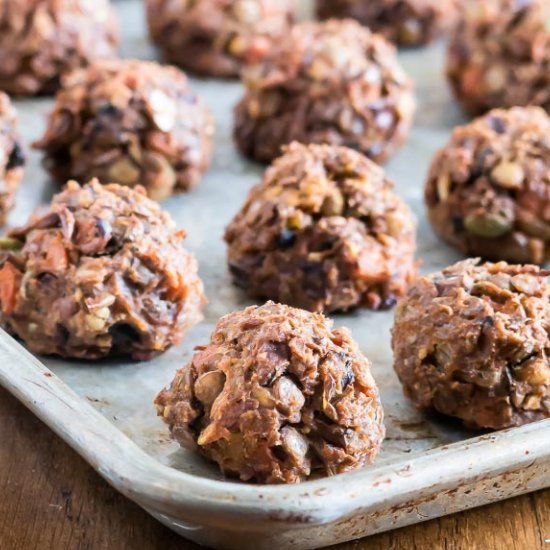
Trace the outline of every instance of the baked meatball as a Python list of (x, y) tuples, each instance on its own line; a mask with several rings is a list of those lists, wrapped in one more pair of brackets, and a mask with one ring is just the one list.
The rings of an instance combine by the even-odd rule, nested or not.
[(331, 20), (321, 23), (308, 22), (294, 26), (286, 39), (277, 44), (263, 61), (244, 70), (245, 94), (236, 107), (234, 137), (239, 148), (245, 155), (266, 163), (280, 154), (282, 146), (295, 140), (304, 143), (323, 143), (348, 146), (358, 150), (378, 162), (384, 161), (402, 144), (411, 126), (415, 104), (410, 80), (399, 65), (394, 47), (381, 36), (372, 33), (352, 20)]
[(243, 207), (227, 228), (225, 238), (228, 244), (228, 263), (234, 282), (254, 297), (271, 299), (313, 311), (329, 311), (346, 310), (361, 306), (376, 309), (391, 307), (417, 272), (414, 259), (416, 222), (407, 205), (394, 193), (392, 184), (385, 176), (381, 168), (359, 153), (343, 147), (323, 145), (303, 145), (293, 142), (266, 172), (262, 183), (252, 189)]
[(15, 196), (21, 182), (23, 175), (23, 169), (25, 162), (25, 157), (19, 141), (20, 137), (17, 128), (17, 114), (15, 109), (12, 105), (8, 96), (4, 93), (0, 91), (0, 225), (5, 224), (9, 213), (13, 208), (15, 201)]
[(519, 107), (508, 110), (495, 110), (467, 125), (454, 130), (450, 142), (435, 155), (428, 177), (425, 196), (430, 220), (436, 232), (445, 240), (467, 255), (479, 256), (492, 260), (504, 260), (520, 263), (541, 263), (550, 260), (550, 117), (540, 107)]
[(197, 446), (201, 453), (218, 464), (225, 474), (260, 483), (293, 483), (302, 481), (314, 474), (331, 475), (367, 465), (373, 461), (379, 450), (384, 436), (383, 413), (376, 384), (371, 374), (369, 361), (362, 355), (347, 328), (332, 329), (332, 322), (321, 315), (269, 302), (261, 307), (254, 306), (225, 316), (217, 323), (208, 345), (198, 347), (190, 363), (178, 371), (172, 385), (158, 395), (155, 402), (160, 416), (167, 422), (174, 437), (184, 446)]
[(1, 241), (0, 300), (2, 326), (23, 340), (32, 352), (87, 359), (94, 359), (114, 355), (127, 355), (137, 359), (148, 359), (178, 342), (187, 328), (199, 319), (204, 297), (194, 257), (180, 246), (186, 233), (176, 230), (169, 215), (154, 202), (146, 198), (142, 188), (132, 189), (114, 184), (102, 186), (96, 180), (82, 187), (70, 180), (63, 192), (55, 196), (47, 210), (37, 211), (26, 226), (13, 230)]
[(449, 45), (447, 65), (447, 74), (455, 94), (467, 112), (473, 115), (480, 114), (492, 108), (535, 105), (550, 109), (550, 32), (548, 21), (550, 17), (550, 3), (546, 0), (466, 0), (461, 11), (462, 16)]
[(388, 39), (400, 45), (407, 46), (416, 46), (428, 43), (447, 30), (455, 23), (458, 14), (457, 0), (316, 0), (318, 16), (323, 19), (333, 17), (352, 17), (375, 32), (381, 33)]
[(200, 74), (222, 77), (238, 76), (243, 64), (261, 59), (277, 41), (285, 40), (291, 24), (293, 12), (293, 0), (146, 0), (148, 22), (152, 38), (160, 48), (165, 59), (170, 62)]
[(468, 426), (476, 428), (507, 428), (550, 417), (550, 286), (547, 280), (550, 272), (531, 265), (509, 265), (504, 262), (483, 264), (471, 259), (454, 265), (438, 273), (417, 280), (397, 307), (393, 332), (393, 346), (396, 371), (408, 395), (420, 409), (432, 409), (461, 419)]
[(0, 89), (14, 95), (30, 95), (54, 92), (59, 86), (61, 76), (64, 72), (87, 65), (96, 59), (116, 57), (118, 45), (118, 27), (115, 13), (108, 0), (0, 0)]
[(178, 69), (140, 60), (100, 61), (85, 69), (76, 71), (66, 77), (56, 99), (44, 137), (33, 145), (45, 152), (45, 166), (56, 180), (63, 184), (69, 177), (84, 181), (96, 176), (103, 183), (114, 181), (127, 186), (143, 185), (152, 199), (162, 200), (175, 193), (186, 191), (197, 184), (210, 162), (212, 151), (213, 119), (204, 104), (190, 89), (187, 77)]

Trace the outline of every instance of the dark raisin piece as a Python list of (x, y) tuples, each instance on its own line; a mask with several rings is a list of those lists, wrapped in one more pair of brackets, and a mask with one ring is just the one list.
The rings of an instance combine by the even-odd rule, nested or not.
[(141, 342), (141, 334), (133, 325), (126, 323), (117, 323), (111, 327), (110, 326), (109, 333), (113, 339), (113, 345), (124, 348), (132, 344)]
[(278, 241), (279, 247), (284, 249), (288, 248), (294, 244), (296, 239), (296, 234), (292, 229), (285, 228), (279, 233)]
[(24, 166), (26, 160), (25, 155), (20, 145), (16, 142), (10, 155), (8, 161), (6, 168), (8, 171), (15, 168)]
[(500, 134), (504, 134), (506, 131), (506, 125), (504, 121), (499, 117), (495, 116), (488, 116), (487, 118), (487, 122), (491, 129), (497, 133)]

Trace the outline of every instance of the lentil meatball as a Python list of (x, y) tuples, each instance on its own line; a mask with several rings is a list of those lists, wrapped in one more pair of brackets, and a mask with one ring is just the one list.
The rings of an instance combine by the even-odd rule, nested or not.
[(431, 409), (459, 418), (470, 427), (500, 429), (550, 417), (550, 286), (547, 280), (550, 273), (532, 265), (509, 265), (504, 262), (480, 264), (477, 260), (466, 260), (430, 276), (421, 278), (411, 286), (406, 297), (398, 304), (393, 331), (393, 346), (396, 371), (408, 396), (422, 409)]
[(445, 240), (467, 255), (481, 256), (491, 260), (505, 260), (520, 263), (541, 263), (550, 260), (550, 117), (540, 107), (518, 107), (508, 110), (495, 110), (467, 125), (454, 130), (450, 142), (435, 155), (427, 181), (425, 195), (430, 220), (436, 232)]
[(166, 60), (187, 69), (200, 74), (223, 77), (237, 76), (243, 65), (262, 58), (276, 42), (285, 39), (291, 24), (293, 13), (293, 0), (146, 0), (147, 15), (151, 36), (160, 48)]
[(174, 193), (186, 191), (197, 184), (210, 162), (212, 151), (213, 119), (202, 101), (190, 90), (187, 77), (176, 68), (138, 60), (100, 61), (85, 69), (76, 71), (65, 79), (56, 99), (45, 134), (34, 146), (45, 152), (45, 166), (57, 181), (63, 183), (69, 178), (84, 180), (96, 177), (103, 182), (115, 181), (128, 186), (143, 185), (151, 198), (162, 201)]
[(403, 143), (411, 126), (415, 105), (411, 81), (399, 65), (394, 47), (381, 36), (373, 33), (352, 20), (331, 20), (321, 23), (308, 22), (294, 26), (286, 39), (273, 47), (269, 56), (244, 70), (245, 95), (236, 107), (234, 136), (239, 149), (246, 155), (262, 162), (269, 162), (280, 154), (281, 146), (294, 141), (348, 146), (358, 150), (378, 162), (384, 161)]
[(393, 191), (393, 186), (380, 167), (356, 151), (342, 147), (323, 145), (303, 145), (293, 142), (266, 172), (262, 183), (252, 189), (243, 207), (226, 229), (225, 239), (228, 244), (228, 263), (234, 282), (255, 297), (271, 299), (313, 311), (339, 311), (362, 306), (377, 309), (392, 306), (416, 274), (416, 265), (414, 259), (416, 222), (409, 208)]
[(92, 359), (115, 355), (127, 355), (137, 359), (148, 359), (178, 342), (187, 328), (200, 319), (204, 296), (194, 257), (180, 246), (186, 233), (176, 230), (169, 215), (146, 197), (142, 188), (132, 189), (114, 184), (102, 186), (95, 180), (82, 187), (73, 181), (69, 181), (64, 191), (54, 197), (48, 209), (35, 212), (26, 226), (11, 231), (0, 242), (0, 289), (1, 323), (8, 331), (22, 339), (34, 353), (55, 354), (65, 357)]
[(548, 67), (550, 60), (550, 30), (547, 23), (550, 16), (550, 3), (544, 0), (466, 0), (461, 11), (462, 16), (450, 41), (447, 64), (447, 74), (455, 94), (467, 112), (473, 115), (478, 115), (492, 108), (534, 105), (550, 110), (550, 74)]
[(93, 60), (116, 57), (118, 45), (118, 26), (115, 14), (108, 0), (3, 0), (0, 4), (0, 89), (14, 95), (29, 95), (53, 93), (59, 86), (61, 75), (70, 70), (88, 65)]
[(314, 474), (331, 475), (370, 464), (378, 453), (384, 436), (383, 413), (376, 384), (371, 374), (369, 361), (362, 355), (347, 328), (332, 329), (332, 322), (320, 315), (269, 302), (261, 307), (254, 306), (225, 316), (216, 325), (209, 344), (198, 348), (190, 363), (178, 371), (172, 385), (158, 395), (155, 402), (160, 416), (168, 423), (173, 436), (184, 446), (197, 446), (201, 453), (218, 464), (225, 474), (260, 483), (296, 483)]
[(9, 213), (13, 208), (15, 201), (15, 196), (21, 182), (23, 175), (23, 169), (25, 162), (25, 156), (19, 141), (20, 137), (17, 128), (17, 114), (15, 109), (12, 105), (8, 96), (0, 91), (0, 225), (5, 224)]
[(381, 33), (388, 39), (400, 45), (407, 46), (416, 46), (428, 43), (450, 28), (455, 21), (458, 13), (458, 8), (456, 0), (316, 0), (318, 16), (323, 19), (334, 17), (352, 17), (375, 32)]

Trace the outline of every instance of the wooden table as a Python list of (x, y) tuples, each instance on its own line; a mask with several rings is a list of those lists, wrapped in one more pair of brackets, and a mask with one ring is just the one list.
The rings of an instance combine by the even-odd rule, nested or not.
[[(182, 539), (154, 520), (136, 505), (127, 500), (108, 485), (71, 449), (4, 390), (0, 389), (0, 550), (107, 550), (194, 549), (199, 547)], [(493, 550), (550, 550), (550, 490), (547, 490), (373, 537), (336, 547), (341, 549), (398, 550)]]

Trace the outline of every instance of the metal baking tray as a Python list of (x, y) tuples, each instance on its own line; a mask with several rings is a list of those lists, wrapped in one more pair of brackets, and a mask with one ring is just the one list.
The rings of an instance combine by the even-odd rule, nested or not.
[[(550, 420), (495, 433), (471, 433), (452, 420), (419, 414), (404, 397), (392, 366), (389, 334), (394, 313), (362, 311), (334, 317), (336, 324), (350, 327), (363, 352), (371, 359), (386, 413), (387, 437), (375, 466), (332, 477), (290, 486), (256, 486), (223, 479), (215, 466), (174, 444), (151, 403), (156, 393), (173, 378), (175, 370), (188, 361), (195, 345), (206, 342), (218, 317), (251, 303), (229, 283), (222, 234), (225, 226), (242, 203), (249, 188), (260, 179), (263, 167), (245, 161), (236, 153), (231, 140), (232, 107), (243, 91), (238, 82), (192, 79), (195, 90), (203, 96), (216, 116), (217, 126), (214, 163), (197, 190), (164, 203), (179, 225), (188, 231), (187, 247), (197, 255), (209, 300), (204, 322), (192, 329), (181, 345), (148, 363), (82, 362), (33, 357), (6, 333), (0, 333), (0, 382), (85, 458), (113, 486), (184, 537), (215, 548), (298, 549), (328, 545), (411, 524), (538, 489), (550, 485)], [(448, 90), (443, 76), (444, 46), (438, 43), (430, 48), (400, 53), (402, 63), (415, 80), (419, 107), (413, 132), (405, 146), (386, 167), (399, 192), (413, 208), (420, 222), (418, 255), (424, 272), (441, 269), (460, 257), (436, 239), (426, 222), (422, 204), (422, 185), (433, 152), (447, 140), (453, 126), (464, 121)], [(55, 189), (40, 166), (40, 154), (32, 152), (11, 224), (21, 224), (38, 204), (48, 201)], [(124, 36), (123, 53), (126, 57), (155, 58), (145, 31), (142, 2), (123, 0), (115, 4), (122, 16)], [(22, 131), (27, 144), (41, 135), (52, 99), (17, 101)]]

